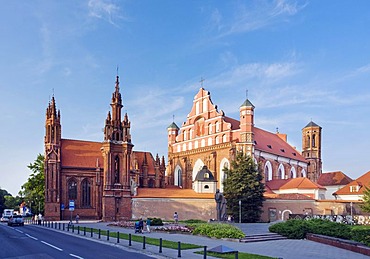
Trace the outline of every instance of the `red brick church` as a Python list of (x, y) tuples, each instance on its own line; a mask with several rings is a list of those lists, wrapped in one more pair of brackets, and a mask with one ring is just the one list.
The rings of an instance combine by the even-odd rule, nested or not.
[(165, 184), (165, 167), (164, 156), (160, 159), (157, 154), (155, 159), (150, 152), (133, 151), (133, 145), (130, 132), (130, 123), (127, 113), (122, 116), (122, 99), (119, 86), (119, 77), (117, 76), (115, 86), (111, 101), (111, 111), (109, 111), (105, 122), (103, 142), (97, 142), (80, 140), (64, 139), (62, 137), (60, 110), (57, 110), (54, 95), (46, 108), (45, 139), (45, 217), (50, 220), (69, 219), (70, 215), (69, 207), (70, 201), (74, 201), (74, 208), (73, 215), (80, 214), (83, 218), (100, 219), (107, 221), (132, 218), (131, 197), (136, 195), (137, 187), (156, 188), (162, 188)]

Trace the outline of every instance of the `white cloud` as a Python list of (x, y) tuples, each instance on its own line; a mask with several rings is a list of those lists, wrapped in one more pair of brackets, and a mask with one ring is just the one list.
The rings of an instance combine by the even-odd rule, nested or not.
[[(210, 23), (217, 31), (219, 35), (216, 37), (222, 37), (234, 34), (243, 33), (257, 30), (282, 21), (286, 21), (286, 18), (295, 15), (305, 7), (306, 7), (307, 3), (299, 4), (295, 1), (283, 0), (277, 0), (272, 2), (268, 1), (255, 1), (248, 5), (242, 4), (237, 5), (235, 12), (227, 16), (217, 9), (213, 10), (210, 16)], [(232, 17), (229, 19), (226, 17)]]
[(123, 18), (120, 13), (120, 9), (119, 6), (108, 0), (89, 0), (88, 4), (89, 16), (104, 20), (108, 22), (113, 25), (118, 26), (117, 21), (118, 19), (122, 19)]

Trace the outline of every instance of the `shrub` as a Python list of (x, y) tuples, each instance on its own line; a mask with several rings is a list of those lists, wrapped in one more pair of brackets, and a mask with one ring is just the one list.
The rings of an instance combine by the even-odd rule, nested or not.
[(279, 223), (270, 226), (269, 231), (277, 233), (292, 239), (301, 239), (305, 238), (307, 233), (319, 234), (329, 236), (341, 238), (346, 239), (351, 239), (351, 230), (350, 226), (344, 224), (333, 222), (326, 220), (317, 219), (307, 220), (294, 219)]
[(151, 226), (163, 226), (163, 222), (161, 218), (150, 218), (151, 222)]
[(351, 231), (352, 240), (363, 243), (364, 244), (368, 246), (370, 246), (370, 227), (368, 226), (356, 226), (352, 228)]
[(215, 224), (213, 223), (211, 224), (204, 223), (202, 224), (191, 225), (194, 227), (193, 234), (196, 235), (202, 235), (210, 237), (221, 238), (230, 238), (239, 239), (245, 237), (245, 234), (239, 229), (238, 228), (228, 224), (217, 223)]
[(180, 222), (184, 222), (186, 224), (191, 224), (202, 223), (206, 223), (206, 221), (197, 219), (191, 219), (182, 221)]

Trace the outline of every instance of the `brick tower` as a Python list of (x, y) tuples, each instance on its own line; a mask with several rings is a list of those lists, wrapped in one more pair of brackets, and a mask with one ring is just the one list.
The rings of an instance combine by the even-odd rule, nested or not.
[(60, 111), (56, 109), (56, 105), (54, 96), (53, 96), (46, 110), (45, 135), (44, 141), (45, 147), (45, 162), (44, 166), (45, 180), (45, 212), (50, 220), (60, 220), (61, 216), (60, 206), (61, 184), (60, 166), (61, 150), (61, 130)]
[(307, 170), (307, 177), (316, 183), (322, 172), (321, 148), (321, 132), (322, 128), (318, 125), (312, 121), (306, 125), (302, 130), (302, 155), (309, 163)]
[(111, 105), (112, 113), (108, 112), (107, 118), (105, 122), (104, 135), (104, 139), (101, 150), (104, 160), (104, 180), (102, 204), (103, 213), (102, 217), (104, 221), (108, 221), (124, 219), (131, 219), (131, 204), (130, 181), (130, 174), (131, 154), (133, 146), (131, 142), (130, 127), (130, 122), (126, 113), (122, 122), (121, 120), (122, 100), (119, 88), (119, 76), (116, 77), (115, 91), (112, 96)]

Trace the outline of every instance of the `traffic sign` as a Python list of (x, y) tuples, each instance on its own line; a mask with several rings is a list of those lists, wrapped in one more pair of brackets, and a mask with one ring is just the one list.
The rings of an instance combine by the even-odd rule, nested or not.
[(69, 203), (69, 209), (70, 211), (74, 211), (74, 205), (75, 207), (74, 200), (70, 200)]
[(64, 203), (61, 203), (61, 209), (62, 211), (66, 208), (65, 207)]

